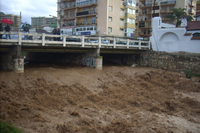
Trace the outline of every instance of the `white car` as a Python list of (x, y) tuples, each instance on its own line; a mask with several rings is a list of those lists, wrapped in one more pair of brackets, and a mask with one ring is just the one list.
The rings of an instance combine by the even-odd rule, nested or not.
[(101, 43), (105, 44), (109, 44), (110, 42), (107, 40), (101, 40)]
[(98, 43), (100, 41), (96, 40), (91, 40), (87, 42), (91, 43)]

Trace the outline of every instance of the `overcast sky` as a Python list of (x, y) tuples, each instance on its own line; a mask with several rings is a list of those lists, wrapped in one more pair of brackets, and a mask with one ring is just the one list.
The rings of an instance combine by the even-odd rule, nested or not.
[(0, 0), (0, 12), (4, 12), (4, 14), (7, 14), (20, 15), (20, 10), (22, 14), (22, 22), (26, 22), (30, 24), (31, 24), (31, 17), (50, 17), (49, 15), (57, 16), (57, 0)]

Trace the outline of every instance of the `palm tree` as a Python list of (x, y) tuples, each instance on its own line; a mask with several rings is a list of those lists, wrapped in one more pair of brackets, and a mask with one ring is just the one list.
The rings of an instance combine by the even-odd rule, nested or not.
[(178, 27), (181, 23), (181, 17), (182, 15), (186, 15), (188, 14), (184, 11), (187, 9), (183, 8), (174, 8), (170, 11), (173, 11), (173, 13), (168, 15), (166, 15), (166, 17), (171, 19), (172, 21), (176, 20), (176, 27)]

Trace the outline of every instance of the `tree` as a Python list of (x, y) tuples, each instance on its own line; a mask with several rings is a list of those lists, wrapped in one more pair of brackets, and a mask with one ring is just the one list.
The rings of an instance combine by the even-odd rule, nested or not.
[(166, 17), (171, 19), (172, 21), (176, 20), (176, 27), (178, 27), (181, 23), (181, 17), (182, 15), (186, 15), (188, 14), (184, 11), (187, 9), (183, 8), (174, 8), (170, 11), (173, 11), (173, 13), (168, 15), (166, 15)]

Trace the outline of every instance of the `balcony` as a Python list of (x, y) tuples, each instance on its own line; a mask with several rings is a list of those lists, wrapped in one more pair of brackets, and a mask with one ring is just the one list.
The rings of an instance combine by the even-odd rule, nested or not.
[(96, 12), (94, 11), (88, 12), (90, 11), (84, 11), (82, 12), (78, 12), (76, 13), (76, 17), (81, 17), (92, 16), (96, 15)]
[(139, 36), (142, 37), (149, 37), (153, 35), (150, 33), (149, 34), (143, 33), (144, 34), (139, 33)]
[(65, 16), (61, 19), (66, 21), (69, 20), (75, 20), (75, 16)]
[(193, 13), (192, 8), (188, 9), (188, 14), (193, 15), (194, 15), (194, 11)]
[(151, 15), (153, 16), (151, 17), (159, 17), (159, 13), (155, 13)]
[(94, 5), (92, 4), (97, 5), (97, 0), (88, 0), (86, 1), (76, 3), (76, 6), (79, 7), (89, 5)]
[(147, 3), (149, 4), (144, 4), (140, 5), (140, 8), (143, 9), (148, 8), (152, 8), (152, 3)]
[(146, 1), (147, 0), (140, 0), (141, 3), (142, 1), (142, 3)]
[(136, 15), (134, 14), (125, 13), (126, 18), (136, 19)]
[(135, 23), (133, 23), (131, 24), (126, 22), (125, 24), (125, 28), (131, 28), (135, 29)]
[(76, 24), (77, 27), (88, 26), (92, 26), (97, 25), (97, 22), (96, 21), (92, 22), (87, 22), (81, 21), (77, 21)]
[(61, 2), (72, 2), (76, 0), (74, 0), (61, 0)]
[(191, 0), (189, 4), (188, 4), (190, 8), (193, 8), (195, 6), (191, 3), (193, 2)]
[(172, 13), (174, 12), (166, 9), (163, 9), (159, 12), (162, 14)]
[(151, 17), (144, 16), (146, 17), (139, 18), (139, 21), (144, 21), (142, 22), (140, 23), (142, 23), (145, 21), (151, 22)]
[(162, 6), (175, 5), (176, 4), (176, 0), (172, 0), (170, 1), (166, 1), (160, 2), (161, 7)]

